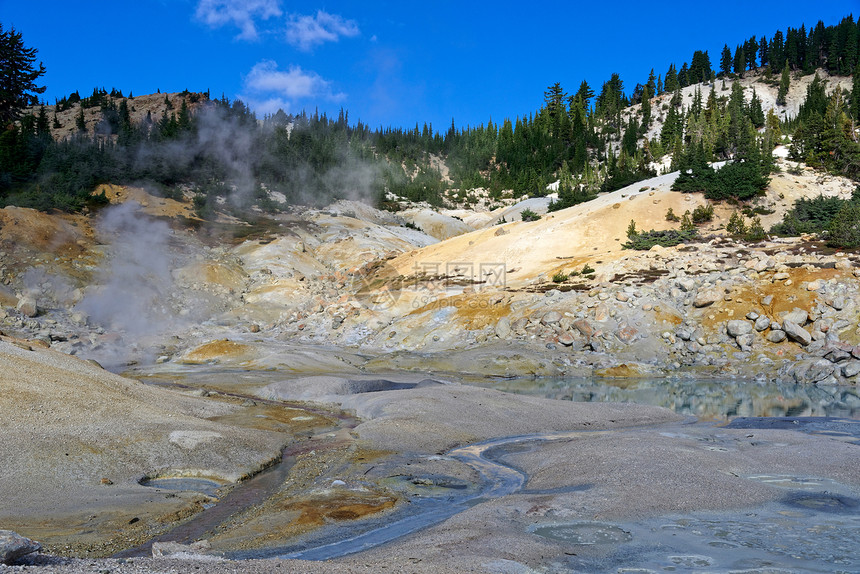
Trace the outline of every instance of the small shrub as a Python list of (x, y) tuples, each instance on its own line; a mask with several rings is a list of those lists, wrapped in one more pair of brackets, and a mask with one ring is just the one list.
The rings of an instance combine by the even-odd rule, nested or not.
[(640, 233), (636, 233), (633, 237), (629, 236), (629, 241), (621, 245), (625, 249), (642, 250), (649, 250), (655, 245), (659, 245), (663, 247), (671, 247), (683, 243), (694, 241), (698, 237), (697, 231), (694, 227), (692, 230), (671, 230), (657, 231), (653, 230)]
[(749, 241), (763, 241), (768, 235), (762, 225), (759, 217), (755, 217), (751, 223), (743, 237), (744, 240)]
[(762, 206), (756, 206), (754, 207), (746, 207), (741, 211), (744, 215), (751, 218), (757, 215), (768, 215), (773, 213), (775, 211)]
[(591, 275), (595, 273), (596, 271), (595, 269), (591, 267), (587, 262), (583, 267), (582, 271), (581, 272), (582, 275)]
[(695, 224), (699, 224), (707, 222), (712, 221), (713, 217), (714, 211), (713, 205), (707, 204), (702, 206), (698, 206), (693, 210), (692, 215), (692, 222)]
[(522, 221), (526, 222), (537, 221), (542, 217), (530, 209), (526, 207), (521, 213)]
[(676, 222), (680, 221), (680, 217), (677, 216), (674, 212), (672, 208), (670, 207), (667, 211), (665, 218), (667, 220), (665, 221)]
[(569, 275), (561, 271), (556, 273), (555, 273), (552, 278), (553, 283), (562, 283), (568, 279)]
[(691, 231), (695, 231), (696, 227), (691, 218), (689, 209), (684, 214), (681, 219), (681, 230), (687, 232)]
[(627, 237), (631, 239), (637, 236), (638, 232), (636, 228), (636, 224), (634, 220), (631, 220), (628, 226), (626, 233)]
[(735, 211), (730, 218), (726, 226), (726, 232), (734, 238), (741, 238), (747, 233), (748, 229), (743, 215), (736, 211)]

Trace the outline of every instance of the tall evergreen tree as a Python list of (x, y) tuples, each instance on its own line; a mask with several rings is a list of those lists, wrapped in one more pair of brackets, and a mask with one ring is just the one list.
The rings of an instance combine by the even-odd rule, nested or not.
[(22, 34), (13, 28), (7, 31), (0, 23), (0, 128), (9, 122), (19, 117), (22, 111), (27, 107), (38, 102), (36, 94), (44, 93), (46, 86), (38, 86), (36, 82), (46, 71), (44, 65), (40, 62), (38, 67), (34, 67), (37, 52), (36, 48), (29, 48), (24, 45)]
[(747, 66), (749, 70), (754, 70), (756, 67), (756, 60), (758, 49), (758, 44), (755, 35), (745, 42), (744, 47), (744, 55)]
[(669, 68), (666, 74), (664, 84), (664, 90), (667, 92), (675, 92), (680, 86), (678, 79), (677, 71), (674, 64), (670, 64)]
[(733, 69), (734, 73), (740, 77), (743, 77), (746, 65), (744, 51), (742, 46), (738, 45), (735, 50), (734, 58), (733, 63)]
[(765, 36), (762, 36), (760, 40), (758, 54), (759, 52), (759, 56), (760, 64), (763, 67), (769, 65), (768, 47), (769, 48), (768, 42)]
[(85, 118), (83, 104), (79, 108), (79, 112), (76, 118), (76, 128), (79, 132), (83, 133), (87, 131), (86, 121)]
[(720, 72), (721, 76), (725, 76), (731, 74), (733, 62), (732, 55), (731, 51), (727, 44), (724, 44), (721, 55), (720, 64)]
[(651, 97), (657, 95), (657, 85), (656, 81), (657, 79), (654, 72), (654, 69), (652, 68), (649, 74), (648, 80), (646, 84)]
[(643, 90), (641, 99), (642, 123), (643, 131), (649, 127), (651, 122), (651, 113), (652, 113), (650, 100), (651, 96), (651, 92), (648, 85), (646, 85)]
[(850, 108), (849, 117), (860, 124), (860, 64), (858, 64), (854, 71), (853, 78), (852, 89), (850, 99)]

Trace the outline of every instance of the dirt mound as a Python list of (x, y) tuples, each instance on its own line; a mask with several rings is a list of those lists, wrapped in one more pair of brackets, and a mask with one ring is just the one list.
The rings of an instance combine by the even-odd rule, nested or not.
[(141, 188), (105, 184), (96, 187), (95, 194), (104, 193), (111, 204), (117, 204), (129, 201), (134, 201), (140, 204), (143, 212), (149, 215), (159, 217), (176, 217), (195, 218), (192, 205), (186, 202), (180, 202), (173, 199), (160, 197), (153, 195)]

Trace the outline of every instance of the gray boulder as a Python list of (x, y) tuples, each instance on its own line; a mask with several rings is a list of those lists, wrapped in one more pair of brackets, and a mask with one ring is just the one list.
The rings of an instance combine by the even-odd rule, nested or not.
[(736, 340), (739, 347), (744, 351), (749, 351), (751, 348), (754, 341), (754, 335), (750, 333), (737, 336)]
[(784, 341), (787, 337), (786, 332), (778, 329), (770, 331), (767, 335), (767, 340), (772, 343), (780, 343)]
[(505, 340), (511, 338), (512, 331), (510, 319), (507, 317), (502, 317), (498, 322), (495, 327), (495, 333), (498, 338)]
[(39, 551), (42, 547), (39, 543), (19, 535), (13, 531), (5, 530), (0, 530), (0, 563), (9, 565), (12, 564), (20, 558), (28, 554)]
[(678, 286), (682, 291), (686, 292), (690, 292), (694, 290), (696, 283), (694, 279), (687, 277), (682, 277), (684, 278), (679, 278), (676, 282)]
[(795, 307), (792, 311), (781, 313), (782, 321), (789, 321), (797, 325), (802, 326), (806, 323), (809, 317), (808, 312), (802, 309)]
[(18, 301), (16, 308), (20, 313), (30, 318), (35, 317), (38, 313), (38, 307), (35, 300), (31, 297), (26, 295), (21, 297)]
[(742, 335), (746, 335), (752, 333), (753, 328), (752, 324), (745, 320), (729, 320), (726, 328), (728, 334), (733, 337), (738, 337)]
[(807, 346), (812, 342), (812, 338), (811, 334), (798, 324), (786, 318), (783, 321), (783, 329), (788, 337), (802, 345)]
[(852, 360), (842, 366), (842, 375), (847, 378), (856, 377), (860, 372), (860, 360)]
[(559, 312), (555, 311), (550, 311), (542, 316), (541, 323), (545, 325), (549, 325), (557, 323), (561, 320), (562, 316)]
[(754, 326), (756, 330), (760, 332), (765, 330), (769, 328), (771, 324), (770, 319), (764, 315), (760, 315), (755, 321)]
[(710, 306), (721, 299), (722, 295), (715, 289), (705, 289), (698, 292), (693, 302), (694, 307), (699, 308)]

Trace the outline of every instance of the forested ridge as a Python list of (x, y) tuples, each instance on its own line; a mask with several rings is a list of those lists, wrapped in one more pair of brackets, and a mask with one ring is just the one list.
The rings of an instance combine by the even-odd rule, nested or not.
[[(860, 23), (848, 15), (836, 25), (792, 28), (723, 48), (716, 62), (707, 51), (695, 50), (690, 61), (657, 74), (653, 69), (629, 90), (617, 73), (597, 88), (582, 80), (574, 92), (555, 82), (547, 88), (536, 112), (476, 126), (430, 126), (372, 128), (358, 121), (351, 123), (345, 109), (335, 118), (320, 113), (274, 114), (258, 118), (242, 101), (211, 97), (209, 93), (158, 94), (160, 113), (139, 114), (142, 97), (97, 87), (88, 98), (75, 92), (51, 104), (39, 101), (34, 49), (25, 46), (18, 32), (2, 30), (3, 65), (31, 71), (29, 84), (2, 87), (4, 95), (17, 90), (18, 99), (10, 103), (0, 141), (0, 203), (73, 211), (105, 199), (91, 196), (99, 183), (145, 185), (166, 196), (192, 196), (199, 215), (207, 219), (220, 210), (240, 216), (254, 206), (268, 212), (288, 204), (319, 205), (340, 197), (357, 197), (393, 208), (392, 196), (433, 204), (470, 203), (479, 187), (493, 199), (546, 195), (548, 183), (560, 182), (554, 209), (566, 207), (670, 169), (683, 170), (676, 187), (681, 191), (704, 191), (715, 199), (750, 199), (767, 184), (773, 147), (792, 135), (791, 156), (797, 160), (860, 180), (860, 149), (855, 128), (860, 118)], [(828, 89), (826, 81), (815, 75), (797, 115), (778, 115), (792, 82), (820, 71), (836, 76), (853, 76), (852, 90)], [(776, 110), (764, 108), (755, 90), (745, 91), (738, 80), (751, 74), (777, 89)], [(728, 167), (715, 172), (708, 163), (728, 159)], [(435, 168), (443, 160), (451, 172), (445, 177)], [(691, 99), (682, 98), (683, 88), (697, 86)], [(8, 55), (24, 53), (23, 61)]]

